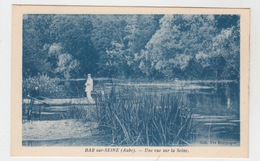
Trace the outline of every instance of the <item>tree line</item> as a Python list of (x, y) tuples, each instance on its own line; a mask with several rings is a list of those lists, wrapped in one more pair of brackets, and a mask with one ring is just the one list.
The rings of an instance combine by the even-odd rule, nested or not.
[(23, 16), (23, 78), (27, 78), (40, 75), (48, 75), (49, 77), (66, 79), (86, 77), (89, 72), (96, 77), (129, 78), (158, 79), (239, 79), (240, 72), (240, 17), (237, 15), (184, 15), (180, 14), (172, 15), (100, 15), (65, 15), (58, 14), (54, 15), (48, 14), (28, 14)]

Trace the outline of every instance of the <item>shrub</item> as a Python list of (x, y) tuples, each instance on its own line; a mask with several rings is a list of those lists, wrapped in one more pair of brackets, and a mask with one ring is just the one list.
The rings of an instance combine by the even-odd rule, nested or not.
[(32, 90), (37, 86), (39, 88), (40, 94), (41, 96), (46, 97), (55, 98), (66, 97), (66, 93), (63, 85), (60, 85), (60, 79), (58, 78), (50, 78), (49, 76), (45, 75), (38, 75), (40, 76), (30, 77), (28, 78), (23, 80), (23, 97), (26, 97), (30, 92)]

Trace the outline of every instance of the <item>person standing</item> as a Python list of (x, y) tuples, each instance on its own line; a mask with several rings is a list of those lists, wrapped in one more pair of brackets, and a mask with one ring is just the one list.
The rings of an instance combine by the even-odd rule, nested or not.
[(91, 78), (91, 74), (88, 74), (88, 78), (85, 84), (86, 87), (85, 90), (87, 96), (87, 100), (91, 103), (94, 103), (94, 99), (92, 98), (91, 93), (93, 90), (93, 79)]
[[(35, 86), (37, 87), (34, 87), (34, 89), (30, 91), (29, 95), (28, 93), (28, 97), (30, 98), (30, 103), (29, 108), (27, 114), (27, 120), (31, 120), (33, 116), (33, 109), (35, 105), (34, 102), (35, 104), (35, 100), (42, 100), (41, 96), (40, 98), (39, 87)], [(41, 108), (39, 111), (39, 116), (41, 112), (41, 110), (40, 112)]]

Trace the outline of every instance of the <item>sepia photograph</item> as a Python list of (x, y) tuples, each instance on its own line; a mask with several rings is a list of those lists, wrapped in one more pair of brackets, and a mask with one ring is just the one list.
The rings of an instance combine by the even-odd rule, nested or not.
[[(21, 148), (50, 147), (78, 147), (87, 152), (113, 152), (122, 151), (121, 147), (128, 152), (156, 152), (157, 148), (170, 148), (171, 152), (190, 153), (189, 148), (237, 148), (246, 147), (247, 127), (241, 127), (241, 123), (247, 126), (248, 119), (246, 115), (248, 111), (247, 96), (248, 77), (245, 73), (248, 68), (247, 59), (242, 59), (242, 54), (246, 56), (248, 42), (242, 43), (242, 23), (243, 19), (240, 12), (220, 13), (174, 13), (155, 12), (149, 13), (91, 13), (30, 13), (22, 12), (19, 19), (21, 35), (19, 52), (20, 70), (20, 93), (18, 101), (19, 108), (15, 107), (16, 113), (20, 118), (15, 121), (21, 131), (20, 141)], [(142, 148), (137, 151), (134, 147)], [(246, 40), (249, 35), (243, 36)]]

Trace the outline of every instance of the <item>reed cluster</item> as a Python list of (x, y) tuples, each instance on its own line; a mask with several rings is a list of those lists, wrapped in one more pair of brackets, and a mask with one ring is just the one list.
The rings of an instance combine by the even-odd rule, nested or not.
[(183, 145), (188, 145), (192, 133), (194, 129), (192, 124), (192, 109), (185, 106), (185, 99), (181, 96), (175, 96), (172, 94), (157, 95), (153, 94), (146, 94), (132, 88), (122, 89), (116, 89), (114, 85), (108, 95), (98, 96), (96, 106), (96, 116), (98, 120), (98, 127), (101, 135), (103, 135), (109, 141), (111, 145), (124, 146), (160, 146)]

